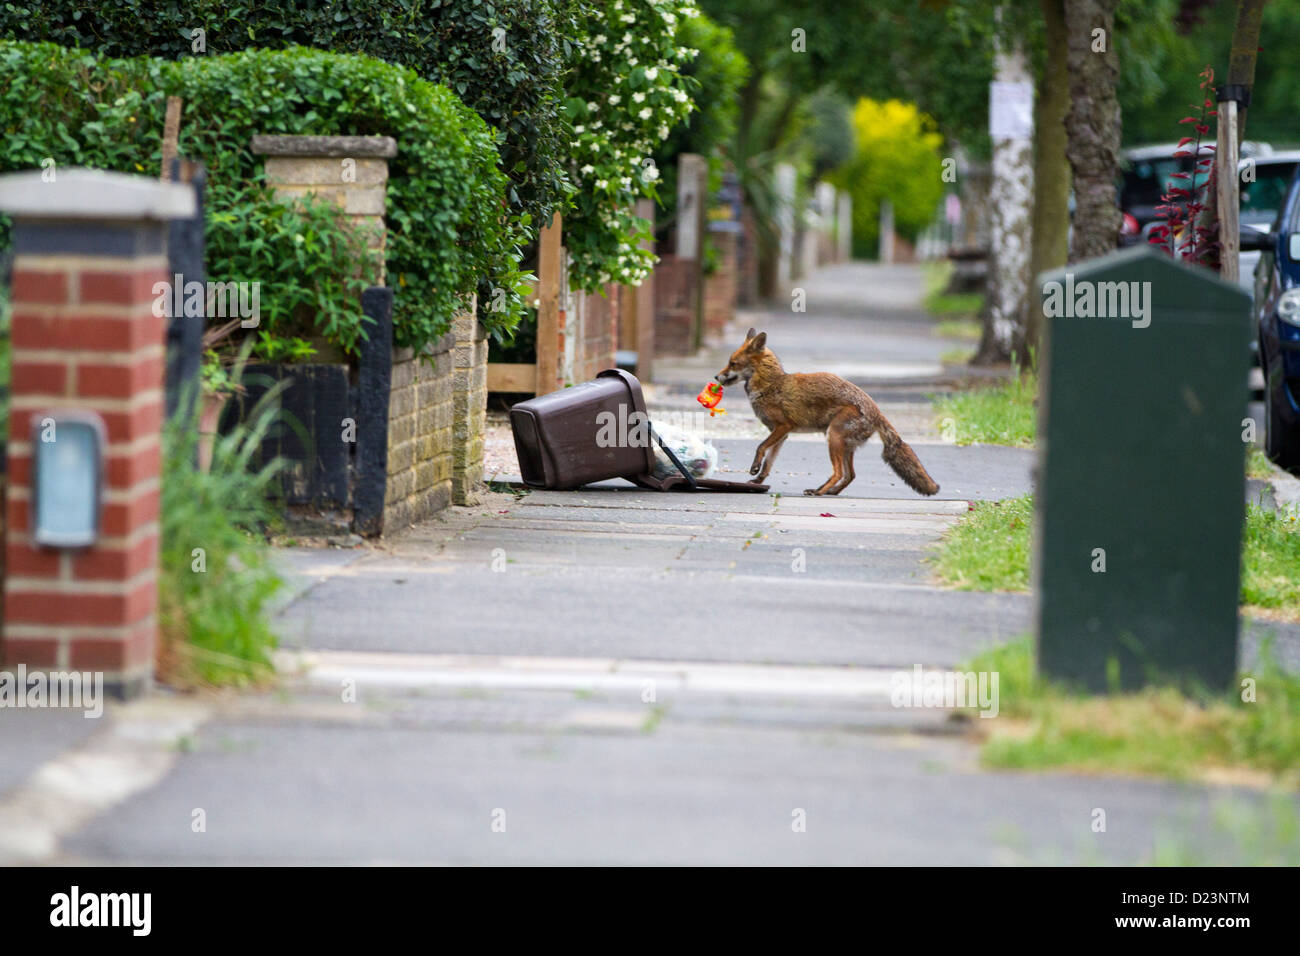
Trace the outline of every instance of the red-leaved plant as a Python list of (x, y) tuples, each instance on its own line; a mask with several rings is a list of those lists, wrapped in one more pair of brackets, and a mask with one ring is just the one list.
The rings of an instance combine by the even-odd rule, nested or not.
[(1206, 220), (1207, 197), (1212, 196), (1216, 178), (1212, 145), (1203, 145), (1203, 140), (1210, 130), (1209, 119), (1218, 115), (1209, 94), (1214, 88), (1214, 71), (1208, 64), (1199, 74), (1203, 100), (1200, 105), (1190, 104), (1196, 114), (1180, 119), (1180, 125), (1192, 125), (1195, 134), (1181, 137), (1174, 158), (1195, 157), (1190, 173), (1181, 171), (1171, 174), (1171, 179), (1186, 181), (1186, 186), (1171, 185), (1156, 210), (1164, 222), (1151, 229), (1148, 240), (1176, 258), (1211, 268), (1217, 268), (1219, 249), (1217, 215), (1210, 221)]

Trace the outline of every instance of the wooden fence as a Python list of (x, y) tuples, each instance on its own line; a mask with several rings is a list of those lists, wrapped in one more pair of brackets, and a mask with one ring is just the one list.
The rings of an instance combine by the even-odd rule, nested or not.
[(532, 363), (512, 363), (490, 362), (487, 366), (488, 391), (542, 395), (563, 387), (561, 360), (563, 327), (561, 309), (564, 292), (564, 263), (565, 251), (562, 244), (562, 217), (556, 212), (550, 225), (542, 228), (540, 234), (538, 273), (536, 292), (537, 310), (536, 361)]

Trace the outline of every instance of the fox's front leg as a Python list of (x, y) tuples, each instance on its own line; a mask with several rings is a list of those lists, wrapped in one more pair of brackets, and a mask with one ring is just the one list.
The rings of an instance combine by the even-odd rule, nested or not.
[(768, 476), (782, 444), (792, 429), (790, 424), (781, 424), (773, 427), (766, 439), (756, 449), (755, 457), (750, 469), (750, 474), (756, 476), (754, 481), (761, 484)]

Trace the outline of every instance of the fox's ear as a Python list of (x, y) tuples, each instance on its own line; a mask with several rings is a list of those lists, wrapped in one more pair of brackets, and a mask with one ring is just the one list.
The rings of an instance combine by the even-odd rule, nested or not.
[(766, 332), (760, 333), (756, 336), (751, 336), (751, 341), (749, 345), (749, 350), (756, 352), (762, 351), (765, 347), (766, 339)]
[(753, 339), (756, 333), (756, 328), (750, 327), (746, 335), (746, 341)]

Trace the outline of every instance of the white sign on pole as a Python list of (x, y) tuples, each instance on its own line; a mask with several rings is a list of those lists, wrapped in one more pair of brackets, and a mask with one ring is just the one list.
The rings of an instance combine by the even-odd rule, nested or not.
[(993, 140), (1005, 139), (1022, 140), (1032, 138), (1033, 124), (1033, 86), (1031, 82), (1019, 81), (992, 81), (990, 85), (990, 135)]

